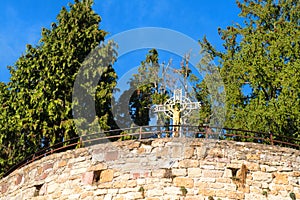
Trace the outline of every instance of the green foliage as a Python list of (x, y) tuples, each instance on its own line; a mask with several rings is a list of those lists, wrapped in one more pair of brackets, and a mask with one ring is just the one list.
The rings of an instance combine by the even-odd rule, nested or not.
[(131, 96), (129, 100), (129, 105), (130, 115), (136, 125), (142, 126), (145, 125), (149, 125), (150, 117), (150, 109), (151, 105), (161, 103), (165, 101), (167, 97), (167, 95), (162, 85), (161, 84), (162, 78), (159, 77), (159, 73), (160, 67), (158, 60), (158, 53), (155, 49), (151, 49), (147, 55), (145, 61), (142, 61), (140, 66), (138, 69), (138, 74), (134, 74), (130, 82), (131, 87), (126, 93), (128, 96), (128, 92), (131, 91)]
[[(244, 20), (244, 26), (238, 24), (230, 26), (223, 30), (219, 28), (219, 33), (224, 43), (225, 51), (217, 51), (205, 38), (199, 43), (208, 54), (214, 58), (219, 58), (219, 69), (225, 84), (227, 113), (226, 118), (226, 126), (251, 130), (279, 133), (283, 135), (299, 138), (300, 128), (300, 42), (299, 34), (300, 4), (298, 0), (280, 0), (275, 2), (270, 0), (256, 1), (252, 0), (248, 1), (245, 0), (236, 2), (241, 11), (240, 15)], [(248, 87), (251, 89), (247, 93), (243, 92), (244, 87)]]
[(187, 192), (188, 192), (186, 188), (183, 186), (181, 186), (180, 188), (180, 192), (181, 191), (183, 196), (186, 196)]
[[(151, 117), (150, 114), (150, 110), (151, 106), (156, 105), (160, 105), (166, 102), (172, 95), (173, 90), (178, 88), (178, 86), (184, 90), (184, 92), (191, 92), (188, 87), (189, 86), (188, 81), (195, 83), (200, 80), (194, 75), (189, 67), (189, 56), (185, 56), (182, 61), (179, 69), (170, 69), (170, 61), (166, 66), (164, 63), (160, 64), (159, 61), (159, 57), (158, 53), (156, 49), (151, 49), (146, 56), (145, 60), (141, 62), (141, 64), (138, 69), (138, 74), (134, 74), (132, 79), (130, 81), (130, 89), (124, 92), (121, 98), (123, 102), (129, 102), (125, 100), (128, 95), (130, 95), (129, 104), (130, 115), (134, 123), (140, 126), (144, 125), (148, 125)], [(156, 113), (158, 116), (157, 120), (157, 124), (162, 124), (169, 125), (170, 121), (169, 117), (165, 116), (164, 113)], [(194, 117), (190, 117), (189, 121), (197, 121), (198, 117), (192, 116)], [(203, 85), (199, 85), (192, 89), (200, 91), (202, 86)], [(197, 98), (201, 100), (201, 98)]]
[[(0, 95), (1, 108), (0, 121), (0, 173), (6, 170), (12, 165), (41, 148), (60, 142), (65, 141), (77, 135), (76, 134), (72, 113), (72, 93), (74, 81), (78, 71), (85, 59), (93, 49), (95, 49), (104, 39), (106, 32), (98, 28), (101, 20), (100, 16), (92, 10), (92, 0), (84, 0), (80, 1), (76, 0), (74, 4), (70, 4), (68, 9), (63, 7), (57, 17), (57, 22), (51, 24), (51, 29), (42, 28), (42, 36), (38, 45), (34, 47), (27, 44), (26, 53), (19, 58), (14, 66), (10, 67), (11, 81), (6, 85), (2, 84)], [(102, 125), (103, 129), (108, 129), (107, 123), (113, 118), (107, 106), (110, 102), (112, 90), (116, 84), (116, 74), (111, 66), (102, 66), (104, 71), (96, 90), (97, 115), (97, 119)]]
[(292, 200), (296, 200), (296, 196), (294, 192), (291, 192), (289, 195)]

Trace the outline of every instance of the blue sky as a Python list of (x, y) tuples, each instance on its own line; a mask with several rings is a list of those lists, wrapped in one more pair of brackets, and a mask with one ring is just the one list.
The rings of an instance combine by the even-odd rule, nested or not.
[[(223, 28), (236, 22), (240, 22), (238, 16), (239, 10), (236, 5), (234, 0), (214, 0), (210, 1), (198, 0), (154, 0), (150, 1), (142, 0), (132, 0), (128, 1), (118, 0), (94, 0), (94, 10), (103, 18), (100, 27), (109, 33), (108, 37), (126, 30), (143, 27), (162, 27), (178, 31), (189, 36), (195, 40), (202, 39), (204, 35), (218, 48), (222, 48), (222, 42), (218, 36), (217, 29), (219, 27)], [(68, 2), (73, 2), (73, 0), (58, 0), (60, 1), (46, 0), (41, 1), (37, 0), (1, 0), (0, 7), (0, 81), (8, 82), (10, 76), (6, 66), (13, 65), (18, 58), (25, 50), (26, 44), (36, 45), (41, 36), (41, 31), (42, 27), (50, 27), (51, 22), (55, 22), (57, 15), (63, 6), (67, 6)]]

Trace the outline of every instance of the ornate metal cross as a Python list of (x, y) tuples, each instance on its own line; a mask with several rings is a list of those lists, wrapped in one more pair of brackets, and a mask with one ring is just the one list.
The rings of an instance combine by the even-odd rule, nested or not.
[(182, 90), (177, 88), (174, 92), (173, 97), (172, 97), (165, 102), (164, 105), (155, 105), (154, 108), (154, 112), (165, 112), (163, 113), (171, 118), (172, 118), (173, 124), (173, 130), (174, 134), (173, 137), (179, 137), (179, 126), (183, 117), (186, 117), (192, 110), (199, 109), (200, 107), (200, 102), (193, 102), (188, 98), (182, 95)]

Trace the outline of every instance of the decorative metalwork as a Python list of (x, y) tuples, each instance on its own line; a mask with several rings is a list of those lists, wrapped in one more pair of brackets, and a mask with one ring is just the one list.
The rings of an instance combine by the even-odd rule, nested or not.
[(179, 129), (175, 127), (180, 125), (183, 118), (190, 114), (192, 110), (195, 110), (200, 108), (200, 102), (193, 102), (187, 97), (182, 95), (182, 90), (177, 88), (174, 92), (173, 97), (172, 97), (165, 102), (164, 105), (155, 105), (154, 108), (154, 112), (164, 112), (164, 114), (171, 118), (172, 118), (172, 122), (174, 126), (174, 137), (178, 137), (179, 136), (178, 131), (179, 133)]

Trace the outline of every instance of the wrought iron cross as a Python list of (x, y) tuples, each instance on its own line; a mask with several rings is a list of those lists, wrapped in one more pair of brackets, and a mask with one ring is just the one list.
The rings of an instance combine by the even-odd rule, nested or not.
[(186, 117), (192, 110), (199, 109), (200, 107), (200, 102), (193, 102), (188, 98), (182, 95), (182, 90), (177, 88), (174, 92), (173, 97), (172, 97), (166, 101), (163, 105), (155, 105), (154, 108), (154, 112), (165, 112), (163, 113), (171, 118), (172, 118), (173, 123), (173, 127), (174, 137), (178, 137), (179, 135), (179, 126), (183, 117)]

